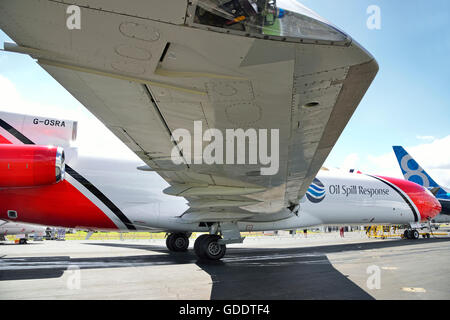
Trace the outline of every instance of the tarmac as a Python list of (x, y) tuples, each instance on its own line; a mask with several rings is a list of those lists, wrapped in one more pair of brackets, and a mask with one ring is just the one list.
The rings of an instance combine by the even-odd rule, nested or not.
[[(338, 300), (450, 299), (450, 237), (413, 240), (389, 239), (368, 239), (363, 232), (350, 232), (342, 239), (338, 233), (326, 233), (290, 236), (269, 236), (249, 237), (241, 244), (228, 246), (226, 256), (219, 262), (203, 262), (198, 260), (192, 249), (184, 253), (171, 253), (166, 249), (164, 240), (54, 241), (30, 241), (28, 245), (18, 245), (11, 242), (0, 244), (0, 299), (85, 299), (89, 300), (106, 299), (187, 299), (206, 300), (210, 299), (283, 300)], [(191, 238), (191, 249), (194, 242)]]

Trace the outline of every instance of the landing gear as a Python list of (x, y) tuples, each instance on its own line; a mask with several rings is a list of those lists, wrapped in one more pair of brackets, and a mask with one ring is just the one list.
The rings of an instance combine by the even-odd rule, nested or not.
[(197, 238), (194, 245), (194, 250), (199, 259), (210, 260), (216, 261), (221, 259), (225, 255), (226, 251), (226, 244), (238, 243), (242, 243), (244, 239), (240, 234), (240, 231), (237, 222), (222, 222), (211, 225), (209, 234), (203, 235)]
[(418, 231), (415, 229), (407, 229), (409, 230), (405, 230), (404, 234), (404, 238), (407, 239), (415, 239), (413, 240), (419, 239), (420, 235)]
[(204, 235), (200, 235), (195, 241), (194, 246), (194, 251), (197, 256), (200, 257), (202, 256), (200, 247), (200, 243), (208, 237), (211, 235), (207, 234), (202, 234)]
[(26, 238), (22, 238), (19, 240), (19, 244), (27, 244), (27, 239)]
[(175, 252), (186, 252), (189, 246), (189, 236), (191, 236), (184, 233), (170, 233), (166, 240), (166, 245), (169, 250)]
[(221, 237), (218, 235), (211, 235), (207, 234), (201, 236), (196, 239), (194, 246), (194, 250), (196, 254), (200, 259), (215, 260), (219, 260), (225, 255), (226, 251), (226, 245), (220, 243)]
[[(210, 225), (209, 234), (200, 235), (196, 240), (194, 244), (194, 250), (199, 259), (216, 261), (222, 259), (226, 252), (226, 244), (238, 243), (242, 243), (244, 239), (240, 234), (239, 228), (237, 222), (222, 222)], [(190, 233), (172, 233), (167, 236), (166, 243), (167, 247), (170, 251), (179, 252), (188, 251)]]

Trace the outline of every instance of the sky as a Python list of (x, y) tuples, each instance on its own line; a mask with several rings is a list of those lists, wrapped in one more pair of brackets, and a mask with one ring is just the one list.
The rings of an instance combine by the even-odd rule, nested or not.
[[(369, 173), (401, 177), (401, 173), (392, 150), (392, 145), (402, 145), (437, 182), (445, 186), (450, 186), (450, 31), (450, 1), (446, 0), (302, 0), (301, 2), (347, 33), (366, 48), (378, 61), (380, 71), (325, 163), (328, 168), (357, 169)], [(91, 144), (92, 149), (101, 150), (114, 144), (115, 153), (123, 155), (124, 146), (72, 96), (28, 56), (4, 52), (0, 52), (0, 110), (57, 117), (63, 109), (65, 118), (80, 120), (79, 141), (91, 141), (92, 133), (105, 137), (101, 144)], [(380, 29), (368, 29), (367, 22), (374, 13), (366, 11), (375, 4), (380, 10)], [(81, 130), (82, 123), (89, 123), (96, 133)], [(0, 43), (12, 41), (0, 30)]]
[[(301, 2), (347, 33), (366, 48), (376, 59), (380, 67), (379, 73), (325, 163), (327, 167), (356, 168), (364, 172), (401, 177), (401, 173), (392, 150), (392, 145), (402, 145), (436, 181), (446, 186), (450, 186), (450, 6), (449, 0), (414, 0), (408, 1), (394, 0), (303, 0)], [(380, 8), (381, 25), (379, 30), (367, 28), (367, 21), (371, 16), (366, 10), (373, 4)]]

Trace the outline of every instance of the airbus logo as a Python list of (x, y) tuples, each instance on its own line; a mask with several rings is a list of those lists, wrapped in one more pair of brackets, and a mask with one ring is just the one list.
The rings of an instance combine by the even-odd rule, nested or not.
[(416, 183), (420, 185), (422, 185), (426, 188), (430, 188), (430, 182), (424, 171), (414, 160), (409, 154), (406, 154), (401, 160), (401, 161), (400, 165), (404, 172), (404, 175), (405, 179)]
[(322, 201), (325, 197), (326, 196), (325, 191), (325, 187), (321, 181), (316, 178), (315, 178), (313, 182), (308, 189), (306, 193), (308, 200), (314, 203), (318, 203)]

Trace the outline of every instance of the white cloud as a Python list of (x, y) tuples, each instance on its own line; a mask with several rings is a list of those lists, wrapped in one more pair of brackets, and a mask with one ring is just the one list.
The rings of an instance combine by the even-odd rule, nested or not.
[(351, 169), (357, 169), (357, 166), (360, 158), (359, 157), (357, 153), (351, 153), (353, 154), (349, 154), (344, 160), (340, 167), (343, 170), (348, 171)]
[(67, 120), (77, 120), (81, 117), (86, 116), (83, 112), (75, 113), (72, 110), (64, 109), (60, 107), (40, 103), (37, 101), (31, 101), (22, 96), (13, 83), (4, 76), (0, 75), (0, 111), (1, 111), (48, 117), (61, 118), (61, 113)]
[(415, 137), (419, 140), (435, 140), (435, 137), (433, 136), (421, 136), (419, 135)]
[[(440, 139), (436, 139), (429, 143), (424, 143), (416, 146), (404, 147), (406, 150), (420, 165), (435, 181), (443, 186), (450, 186), (450, 135)], [(369, 155), (366, 169), (370, 169), (371, 173), (402, 178), (401, 170), (396, 159), (394, 152), (392, 152), (378, 156)]]

